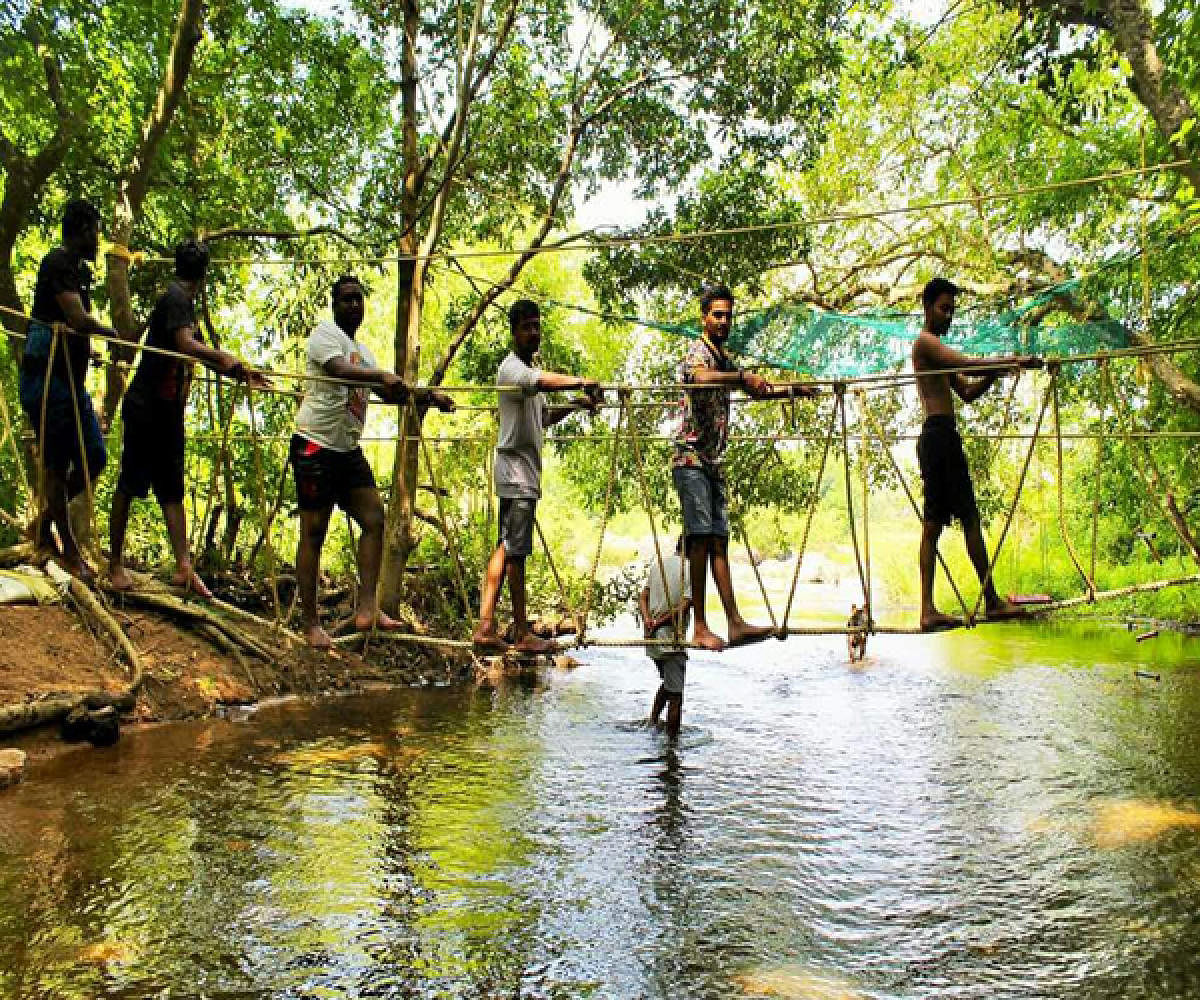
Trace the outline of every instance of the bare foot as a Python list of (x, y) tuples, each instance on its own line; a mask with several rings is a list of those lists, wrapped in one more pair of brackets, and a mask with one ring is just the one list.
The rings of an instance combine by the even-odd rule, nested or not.
[(186, 571), (180, 571), (174, 574), (171, 579), (172, 585), (182, 588), (186, 591), (194, 593), (203, 600), (212, 600), (213, 595), (205, 583), (194, 571), (190, 569)]
[(319, 625), (313, 625), (307, 629), (305, 635), (307, 643), (311, 648), (321, 650), (327, 650), (332, 648), (332, 640), (326, 631)]
[(697, 626), (694, 630), (692, 641), (696, 646), (707, 650), (719, 652), (724, 650), (726, 645), (722, 639), (706, 627)]
[(923, 632), (932, 632), (946, 630), (960, 627), (964, 622), (959, 618), (943, 614), (936, 609), (921, 616), (920, 627)]
[(734, 647), (759, 642), (771, 637), (777, 633), (777, 629), (770, 626), (756, 626), (743, 623), (735, 627), (731, 625), (728, 645)]
[(72, 576), (84, 583), (89, 585), (93, 584), (97, 576), (96, 572), (82, 557), (74, 561), (64, 558), (59, 561), (62, 568)]
[(477, 628), (472, 637), (472, 644), (478, 651), (503, 653), (509, 649), (509, 644), (496, 633), (494, 627), (490, 629)]
[(514, 648), (517, 652), (525, 654), (546, 654), (556, 651), (557, 647), (553, 641), (541, 638), (531, 633), (528, 633), (515, 643)]
[[(374, 627), (381, 631), (397, 631), (403, 628), (403, 624), (382, 611), (378, 611), (374, 616)], [(370, 615), (355, 615), (353, 621), (355, 631), (366, 631), (372, 627), (372, 620)]]
[(112, 589), (118, 591), (122, 592), (130, 590), (134, 587), (134, 579), (123, 565), (119, 565), (109, 567), (109, 578)]
[(1024, 612), (1022, 609), (1001, 598), (993, 602), (988, 602), (986, 609), (986, 618), (990, 621), (994, 621), (1021, 616)]

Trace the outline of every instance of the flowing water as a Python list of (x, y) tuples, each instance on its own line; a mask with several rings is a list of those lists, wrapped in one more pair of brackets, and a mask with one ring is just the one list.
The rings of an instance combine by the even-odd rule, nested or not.
[(1012, 626), (930, 637), (874, 637), (866, 663), (849, 668), (840, 639), (795, 639), (690, 661), (683, 738), (675, 748), (642, 721), (658, 677), (640, 653), (585, 652), (580, 670), (548, 672), (536, 685), (388, 692), (324, 702), (275, 704), (243, 718), (129, 731), (112, 750), (73, 749), (35, 759), (26, 784), (0, 794), (0, 997), (803, 997), (807, 998), (1190, 997), (1200, 996), (1200, 642), (1167, 634), (1138, 645), (1125, 630)]

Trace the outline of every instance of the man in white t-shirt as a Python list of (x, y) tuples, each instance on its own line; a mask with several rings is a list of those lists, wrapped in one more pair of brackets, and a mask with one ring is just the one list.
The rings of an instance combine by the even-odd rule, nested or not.
[(446, 395), (429, 389), (410, 389), (399, 375), (377, 367), (371, 351), (354, 337), (364, 318), (364, 290), (356, 276), (341, 276), (332, 287), (333, 319), (320, 322), (308, 339), (306, 371), (310, 377), (298, 415), (289, 455), (295, 476), (301, 527), (296, 560), (298, 587), (306, 638), (314, 648), (329, 648), (332, 640), (319, 623), (317, 592), (320, 553), (335, 503), (355, 520), (361, 532), (357, 552), (360, 587), (353, 621), (355, 629), (397, 629), (400, 624), (379, 609), (376, 592), (383, 548), (384, 512), (371, 468), (359, 446), (370, 393), (374, 391), (384, 402), (404, 404), (414, 397), (419, 405), (432, 405), (448, 413), (455, 405)]
[[(596, 380), (544, 371), (533, 366), (541, 338), (540, 310), (534, 302), (522, 298), (508, 309), (513, 348), (503, 361), (497, 373), (499, 430), (495, 459), (495, 488), (500, 501), (498, 544), (487, 566), (482, 588), (480, 618), (472, 640), (481, 651), (503, 652), (508, 646), (496, 631), (495, 612), (503, 582), (507, 579), (512, 599), (515, 649), (522, 653), (545, 653), (555, 645), (532, 634), (526, 612), (525, 560), (531, 553), (537, 500), (541, 497), (541, 454), (544, 429), (583, 409), (594, 414), (603, 395)], [(577, 390), (586, 393), (563, 406), (545, 407), (543, 391)]]
[(687, 636), (692, 600), (690, 574), (683, 558), (684, 538), (682, 534), (678, 540), (674, 554), (664, 557), (660, 566), (657, 556), (650, 561), (646, 583), (639, 595), (639, 608), (643, 623), (644, 638), (659, 642), (674, 640), (675, 645), (647, 646), (647, 654), (655, 663), (661, 679), (651, 707), (651, 722), (657, 726), (663, 709), (667, 708), (666, 731), (671, 738), (676, 738), (680, 731), (687, 653), (680, 641)]

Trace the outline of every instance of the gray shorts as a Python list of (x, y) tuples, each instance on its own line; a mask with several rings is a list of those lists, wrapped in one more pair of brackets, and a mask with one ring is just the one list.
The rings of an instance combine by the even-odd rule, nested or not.
[(683, 694), (684, 688), (687, 654), (682, 651), (673, 651), (664, 653), (654, 661), (662, 681), (664, 690), (669, 694)]
[(499, 505), (499, 528), (498, 543), (504, 546), (508, 557), (523, 558), (531, 555), (533, 548), (533, 538), (537, 499), (501, 497)]
[(729, 538), (729, 526), (726, 495), (723, 482), (703, 468), (685, 466), (672, 468), (672, 477), (682, 508), (684, 531), (687, 537), (700, 536), (716, 536)]

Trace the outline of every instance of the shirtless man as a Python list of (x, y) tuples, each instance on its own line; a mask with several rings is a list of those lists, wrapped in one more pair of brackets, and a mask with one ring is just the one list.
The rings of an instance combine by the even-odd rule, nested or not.
[[(1030, 354), (987, 359), (967, 356), (941, 342), (951, 327), (959, 288), (945, 278), (934, 278), (923, 289), (924, 327), (913, 343), (912, 360), (925, 419), (916, 448), (924, 487), (923, 529), (920, 550), (921, 600), (920, 623), (922, 630), (931, 631), (961, 624), (960, 620), (941, 613), (934, 604), (933, 592), (938, 540), (944, 527), (957, 517), (962, 524), (968, 554), (984, 589), (984, 599), (989, 619), (1011, 615), (1016, 609), (1001, 599), (988, 575), (989, 561), (969, 471), (957, 426), (952, 392), (967, 404), (981, 397), (1001, 375), (1014, 370), (1041, 368), (1043, 360)], [(920, 375), (948, 369), (970, 369), (978, 375), (969, 377), (961, 373)]]

